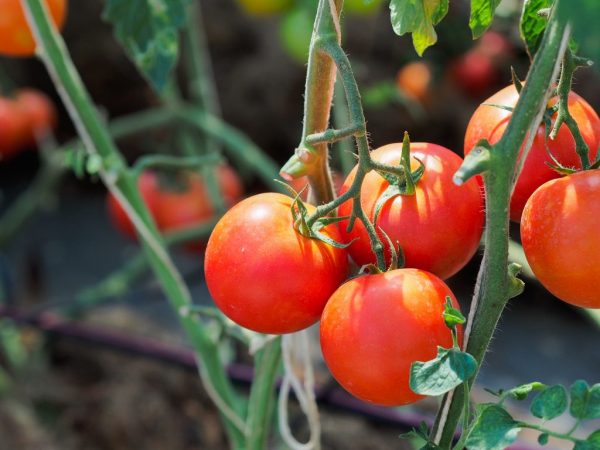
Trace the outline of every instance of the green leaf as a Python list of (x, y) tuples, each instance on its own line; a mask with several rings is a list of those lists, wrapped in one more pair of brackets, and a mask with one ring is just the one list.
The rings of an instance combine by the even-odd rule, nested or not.
[(511, 397), (517, 400), (525, 400), (529, 394), (533, 391), (538, 391), (546, 389), (547, 386), (545, 384), (538, 382), (533, 382), (522, 385), (516, 387), (506, 391), (502, 392), (502, 397)]
[(551, 420), (561, 415), (566, 411), (568, 403), (567, 390), (561, 385), (554, 385), (544, 390), (535, 397), (530, 407), (530, 411), (535, 417), (546, 420)]
[(480, 37), (488, 28), (492, 23), (495, 11), (501, 0), (471, 0), (471, 11), (469, 25), (472, 31), (473, 38), (476, 39)]
[(549, 435), (547, 433), (543, 433), (538, 436), (538, 443), (542, 446), (546, 445), (547, 444), (549, 439)]
[(600, 430), (596, 430), (591, 434), (588, 437), (585, 441), (578, 442), (575, 446), (573, 450), (600, 450)]
[(186, 14), (186, 7), (190, 0), (108, 0), (103, 15), (104, 19), (113, 24), (116, 36), (140, 70), (148, 79), (156, 90), (161, 91), (165, 86), (178, 57), (178, 30), (184, 26)]
[(513, 298), (521, 294), (524, 290), (525, 284), (518, 276), (522, 268), (520, 264), (512, 262), (508, 264), (508, 283), (509, 281), (508, 292), (509, 298)]
[(452, 329), (458, 325), (466, 323), (466, 319), (462, 313), (458, 309), (454, 308), (450, 297), (448, 295), (446, 298), (445, 308), (442, 315), (444, 320), (447, 327)]
[(477, 417), (467, 439), (466, 444), (467, 448), (472, 449), (503, 450), (515, 441), (520, 430), (519, 423), (513, 420), (509, 413), (504, 410), (501, 406), (494, 404), (481, 405), (478, 409)]
[(401, 36), (407, 33), (412, 33), (413, 44), (417, 53), (421, 56), (426, 49), (437, 42), (437, 35), (434, 28), (445, 16), (448, 11), (448, 0), (391, 0), (390, 6), (392, 27), (397, 35)]
[(552, 3), (552, 0), (526, 0), (523, 7), (520, 23), (520, 33), (521, 37), (525, 43), (526, 49), (530, 57), (533, 58), (541, 42), (542, 37), (548, 21), (548, 19), (537, 14), (539, 10), (550, 7)]
[(586, 382), (582, 380), (577, 380), (570, 388), (571, 401), (570, 410), (570, 414), (574, 417), (580, 419), (595, 419), (600, 418), (600, 384), (595, 384), (590, 388)]
[[(572, 27), (573, 37), (578, 44), (578, 54), (588, 57), (594, 61), (596, 68), (600, 63), (600, 27), (598, 27), (598, 17), (600, 17), (600, 2), (597, 0), (577, 0), (577, 2), (567, 1), (561, 2), (561, 7), (558, 13), (566, 15), (568, 19), (572, 22)], [(576, 4), (575, 8), (572, 3)]]
[(462, 352), (457, 349), (446, 349), (438, 347), (437, 357), (431, 361), (425, 362), (416, 362), (411, 366), (410, 379), (410, 387), (415, 393), (423, 395), (435, 396), (443, 394), (453, 389), (473, 376), (477, 369), (477, 363), (474, 357), (468, 353)]

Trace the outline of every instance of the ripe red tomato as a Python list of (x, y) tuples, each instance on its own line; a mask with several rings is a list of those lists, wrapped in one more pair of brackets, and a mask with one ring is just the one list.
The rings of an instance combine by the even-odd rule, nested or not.
[(23, 112), (27, 118), (29, 126), (29, 130), (27, 138), (28, 144), (35, 144), (36, 140), (36, 136), (38, 133), (42, 135), (55, 128), (57, 123), (57, 113), (53, 103), (45, 94), (33, 89), (24, 89), (16, 93), (15, 100), (18, 106)]
[[(0, 54), (8, 56), (30, 56), (34, 54), (35, 50), (35, 42), (32, 34), (29, 28), (20, 0), (0, 0), (0, 11), (2, 12), (0, 16)], [(45, 3), (56, 26), (61, 29), (66, 18), (67, 0), (46, 0)]]
[[(582, 168), (575, 149), (575, 143), (567, 126), (563, 124), (554, 140), (550, 140), (546, 143), (544, 126), (540, 125), (524, 164), (512, 195), (510, 209), (510, 216), (513, 221), (519, 222), (526, 202), (533, 192), (545, 182), (561, 176), (547, 165), (552, 161), (546, 149), (546, 145), (558, 161), (568, 167)], [(484, 105), (488, 103), (514, 107), (518, 99), (518, 94), (514, 85), (510, 85), (495, 94), (478, 107), (471, 118), (466, 131), (464, 149), (465, 155), (470, 152), (479, 140), (485, 138), (492, 144), (499, 141), (505, 130), (512, 114), (508, 111), (497, 107)], [(584, 139), (590, 148), (590, 158), (595, 158), (600, 141), (600, 119), (591, 106), (583, 98), (572, 92), (569, 97), (569, 110), (577, 123)]]
[[(320, 338), (323, 355), (326, 363), (336, 380), (353, 395), (365, 401), (385, 406), (394, 406), (412, 403), (424, 398), (411, 390), (409, 385), (410, 369), (413, 362), (432, 360), (436, 355), (438, 346), (449, 348), (453, 345), (451, 332), (445, 325), (442, 315), (447, 295), (451, 298), (454, 307), (459, 308), (454, 295), (442, 280), (430, 273), (416, 269), (397, 269), (386, 273), (360, 276), (350, 280), (338, 288), (330, 298), (323, 312), (320, 327)], [(462, 328), (458, 327), (458, 342), (462, 344)]]
[(600, 308), (600, 292), (597, 287), (600, 276), (600, 235), (597, 230), (600, 223), (600, 170), (592, 170), (578, 173), (550, 181), (538, 188), (528, 200), (523, 213), (521, 224), (521, 238), (526, 257), (534, 273), (541, 283), (553, 294), (564, 301), (578, 306), (590, 308)]
[(491, 58), (485, 54), (475, 50), (471, 50), (458, 58), (450, 66), (450, 76), (455, 85), (463, 92), (473, 97), (479, 97), (487, 93), (491, 87), (498, 81), (498, 72), (495, 67)]
[[(303, 236), (294, 229), (291, 212), (292, 198), (276, 193), (262, 193), (243, 200), (228, 211), (217, 224), (208, 242), (205, 260), (205, 274), (208, 288), (216, 304), (226, 316), (241, 326), (262, 333), (278, 334), (294, 332), (308, 327), (318, 320), (329, 297), (346, 278), (348, 271), (348, 261), (346, 251)], [(329, 225), (321, 230), (335, 240), (340, 240), (336, 225)], [(306, 205), (310, 213), (315, 210), (313, 206)]]
[(23, 111), (17, 105), (12, 99), (0, 98), (0, 159), (7, 159), (13, 156), (22, 149), (27, 139), (28, 131), (28, 119)]
[(427, 63), (423, 61), (413, 61), (403, 66), (398, 72), (396, 78), (396, 83), (398, 88), (401, 92), (414, 99), (422, 102), (427, 97), (432, 78), (431, 70)]
[(238, 0), (238, 2), (248, 15), (265, 16), (271, 15), (285, 11), (289, 9), (293, 3), (292, 0)]
[[(156, 175), (151, 172), (144, 172), (139, 179), (139, 185), (140, 192), (160, 231), (165, 232), (179, 231), (199, 225), (211, 219), (214, 214), (214, 209), (210, 201), (206, 187), (200, 176), (196, 173), (188, 174), (185, 180), (185, 190), (176, 190), (161, 186)], [(236, 173), (229, 166), (219, 166), (216, 173), (218, 182), (226, 205), (230, 206), (240, 199), (243, 193), (243, 187)], [(128, 237), (137, 238), (135, 228), (118, 202), (113, 196), (109, 195), (107, 201), (110, 215), (118, 229)], [(189, 244), (188, 248), (196, 250), (203, 247), (202, 241)]]
[[(460, 186), (453, 184), (452, 177), (463, 161), (460, 157), (444, 147), (429, 143), (411, 143), (411, 150), (413, 170), (418, 167), (417, 159), (424, 163), (425, 173), (417, 184), (415, 195), (398, 195), (389, 200), (382, 208), (376, 225), (384, 230), (394, 244), (398, 241), (404, 252), (407, 266), (429, 271), (444, 279), (456, 273), (466, 264), (477, 250), (482, 232), (484, 218), (481, 191), (476, 181), (472, 180)], [(347, 221), (340, 222), (340, 229), (345, 243), (359, 238), (347, 248), (354, 261), (359, 265), (375, 262), (368, 235), (362, 223), (357, 220), (352, 231), (347, 233)], [(366, 175), (361, 192), (362, 209), (373, 220), (375, 206), (379, 198), (390, 184), (377, 173), (372, 171)], [(374, 150), (371, 154), (374, 160), (387, 164), (398, 165), (401, 157), (402, 143), (393, 143)], [(350, 216), (353, 201), (347, 201), (339, 207), (339, 216)], [(341, 192), (346, 192), (354, 180), (356, 172), (354, 167), (345, 182)], [(389, 247), (383, 238), (389, 259)]]

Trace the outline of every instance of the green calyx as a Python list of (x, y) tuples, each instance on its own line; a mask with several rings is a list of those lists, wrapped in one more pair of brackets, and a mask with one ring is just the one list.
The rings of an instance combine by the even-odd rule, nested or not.
[(288, 191), (293, 195), (293, 201), (290, 209), (292, 216), (294, 229), (303, 236), (311, 239), (315, 239), (337, 248), (344, 249), (351, 245), (356, 239), (346, 244), (338, 242), (322, 231), (327, 226), (350, 218), (348, 217), (340, 217), (328, 216), (320, 217), (309, 226), (308, 220), (310, 215), (306, 206), (301, 199), (301, 193), (296, 192), (292, 187), (278, 180), (274, 180), (285, 186)]
[(403, 142), (400, 165), (403, 175), (393, 174), (389, 172), (376, 168), (377, 173), (385, 179), (390, 184), (387, 188), (381, 195), (377, 201), (374, 213), (373, 223), (376, 224), (381, 210), (388, 200), (398, 195), (414, 195), (416, 191), (416, 185), (423, 175), (425, 171), (425, 167), (421, 160), (417, 160), (420, 166), (415, 170), (411, 172), (410, 157), (410, 141), (408, 133), (405, 131)]

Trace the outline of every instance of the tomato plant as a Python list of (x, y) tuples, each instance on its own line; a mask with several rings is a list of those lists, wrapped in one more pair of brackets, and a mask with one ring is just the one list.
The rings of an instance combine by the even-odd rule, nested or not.
[[(581, 168), (581, 163), (576, 152), (575, 142), (572, 135), (567, 126), (563, 124), (554, 140), (547, 139), (545, 126), (540, 124), (532, 145), (523, 166), (512, 195), (510, 207), (510, 216), (513, 221), (519, 222), (526, 202), (533, 192), (546, 181), (559, 177), (559, 173), (549, 167), (553, 162), (548, 152), (552, 154), (558, 162), (567, 167)], [(471, 118), (465, 134), (464, 153), (468, 154), (480, 139), (486, 138), (492, 145), (499, 141), (506, 129), (512, 115), (511, 112), (493, 105), (498, 105), (514, 108), (519, 97), (518, 93), (513, 84), (496, 93), (476, 109)], [(568, 107), (581, 132), (583, 138), (590, 148), (590, 157), (594, 159), (600, 142), (600, 119), (596, 113), (586, 101), (575, 93), (569, 95)]]
[[(278, 334), (294, 332), (306, 328), (317, 321), (329, 297), (344, 280), (348, 272), (348, 264), (346, 251), (302, 235), (295, 229), (291, 212), (292, 199), (281, 194), (265, 193), (245, 199), (229, 210), (217, 224), (208, 242), (205, 261), (205, 272), (208, 288), (216, 304), (226, 316), (243, 327), (263, 333)], [(322, 230), (331, 238), (339, 240), (339, 234), (335, 225), (329, 225)], [(315, 209), (310, 205), (306, 205), (310, 213)]]
[[(164, 232), (174, 232), (200, 225), (213, 217), (215, 212), (211, 202), (204, 182), (200, 176), (194, 173), (184, 174), (183, 179), (176, 180), (181, 186), (165, 186), (160, 183), (158, 177), (155, 173), (147, 171), (142, 173), (138, 181), (138, 188), (159, 229)], [(240, 199), (244, 190), (240, 180), (236, 173), (228, 166), (218, 166), (216, 170), (217, 179), (225, 204), (230, 206)], [(118, 229), (126, 236), (135, 239), (136, 235), (135, 228), (114, 196), (109, 194), (107, 198), (107, 206), (112, 220)], [(202, 247), (202, 243), (194, 243), (190, 248), (197, 249)]]
[[(0, 54), (11, 56), (30, 56), (34, 54), (35, 48), (34, 40), (26, 20), (20, 0), (0, 0), (0, 9), (2, 16), (0, 19)], [(58, 28), (62, 28), (66, 17), (67, 7), (67, 0), (46, 0), (46, 4), (49, 9), (50, 13), (55, 24)]]
[(529, 199), (524, 209), (521, 224), (521, 238), (527, 259), (538, 280), (555, 296), (574, 305), (591, 308), (600, 308), (600, 294), (597, 287), (597, 282), (600, 269), (600, 236), (598, 232), (598, 221), (600, 217), (600, 171), (592, 170), (578, 173), (547, 182), (537, 189)]
[[(470, 259), (478, 248), (483, 226), (483, 214), (482, 197), (479, 186), (473, 179), (461, 186), (454, 185), (452, 178), (462, 161), (460, 157), (444, 147), (429, 143), (411, 143), (411, 151), (413, 171), (422, 162), (425, 169), (423, 177), (417, 182), (415, 195), (398, 195), (388, 200), (381, 209), (377, 224), (389, 237), (393, 243), (398, 242), (403, 249), (406, 266), (426, 270), (447, 279), (461, 269)], [(347, 249), (355, 262), (360, 265), (374, 262), (374, 257), (365, 227), (357, 221), (351, 231), (347, 231), (348, 220), (340, 223), (340, 229), (345, 243), (357, 239)], [(361, 189), (361, 201), (363, 210), (373, 219), (377, 201), (390, 184), (376, 172), (370, 172), (366, 176)], [(371, 153), (373, 160), (397, 166), (401, 158), (402, 143), (394, 143), (378, 148)], [(342, 188), (342, 193), (349, 189), (357, 172), (355, 167), (346, 179)], [(350, 215), (353, 203), (349, 201), (340, 206), (339, 213), (342, 217)], [(389, 258), (389, 248), (386, 242), (386, 250)]]
[[(410, 366), (416, 361), (425, 361), (434, 358), (438, 347), (452, 347), (452, 336), (442, 317), (446, 296), (450, 297), (455, 308), (459, 308), (453, 294), (443, 281), (431, 273), (416, 269), (397, 269), (386, 273), (359, 276), (345, 283), (334, 292), (323, 311), (320, 328), (321, 346), (326, 363), (336, 380), (352, 394), (368, 402), (387, 406), (402, 405), (415, 402), (423, 398), (412, 391), (409, 386)], [(459, 339), (462, 343), (462, 331), (459, 327)]]

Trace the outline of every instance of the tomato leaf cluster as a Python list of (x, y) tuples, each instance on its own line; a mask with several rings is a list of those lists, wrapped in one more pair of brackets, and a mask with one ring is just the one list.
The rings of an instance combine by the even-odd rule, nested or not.
[(530, 413), (544, 422), (554, 419), (564, 414), (568, 410), (571, 416), (577, 420), (577, 426), (581, 421), (600, 418), (600, 384), (596, 384), (591, 387), (584, 380), (577, 380), (571, 387), (569, 392), (563, 385), (556, 385), (548, 386), (538, 382), (529, 383), (505, 391), (491, 392), (499, 398), (499, 403), (488, 403), (477, 406), (476, 417), (468, 433), (466, 444), (468, 448), (504, 449), (514, 442), (521, 429), (528, 428), (541, 432), (538, 441), (541, 445), (545, 445), (550, 435), (573, 442), (575, 450), (596, 450), (600, 448), (600, 430), (593, 433), (584, 440), (571, 437), (574, 430), (564, 434), (553, 432), (540, 425), (515, 420), (504, 407), (504, 402), (508, 397), (521, 401), (526, 400), (531, 392), (539, 392), (533, 399), (530, 405)]
[(115, 26), (115, 34), (140, 70), (147, 78), (155, 89), (159, 91), (163, 89), (168, 81), (178, 56), (178, 30), (184, 26), (186, 15), (186, 8), (190, 0), (158, 0), (150, 2), (146, 0), (109, 0), (105, 6), (104, 18)]

